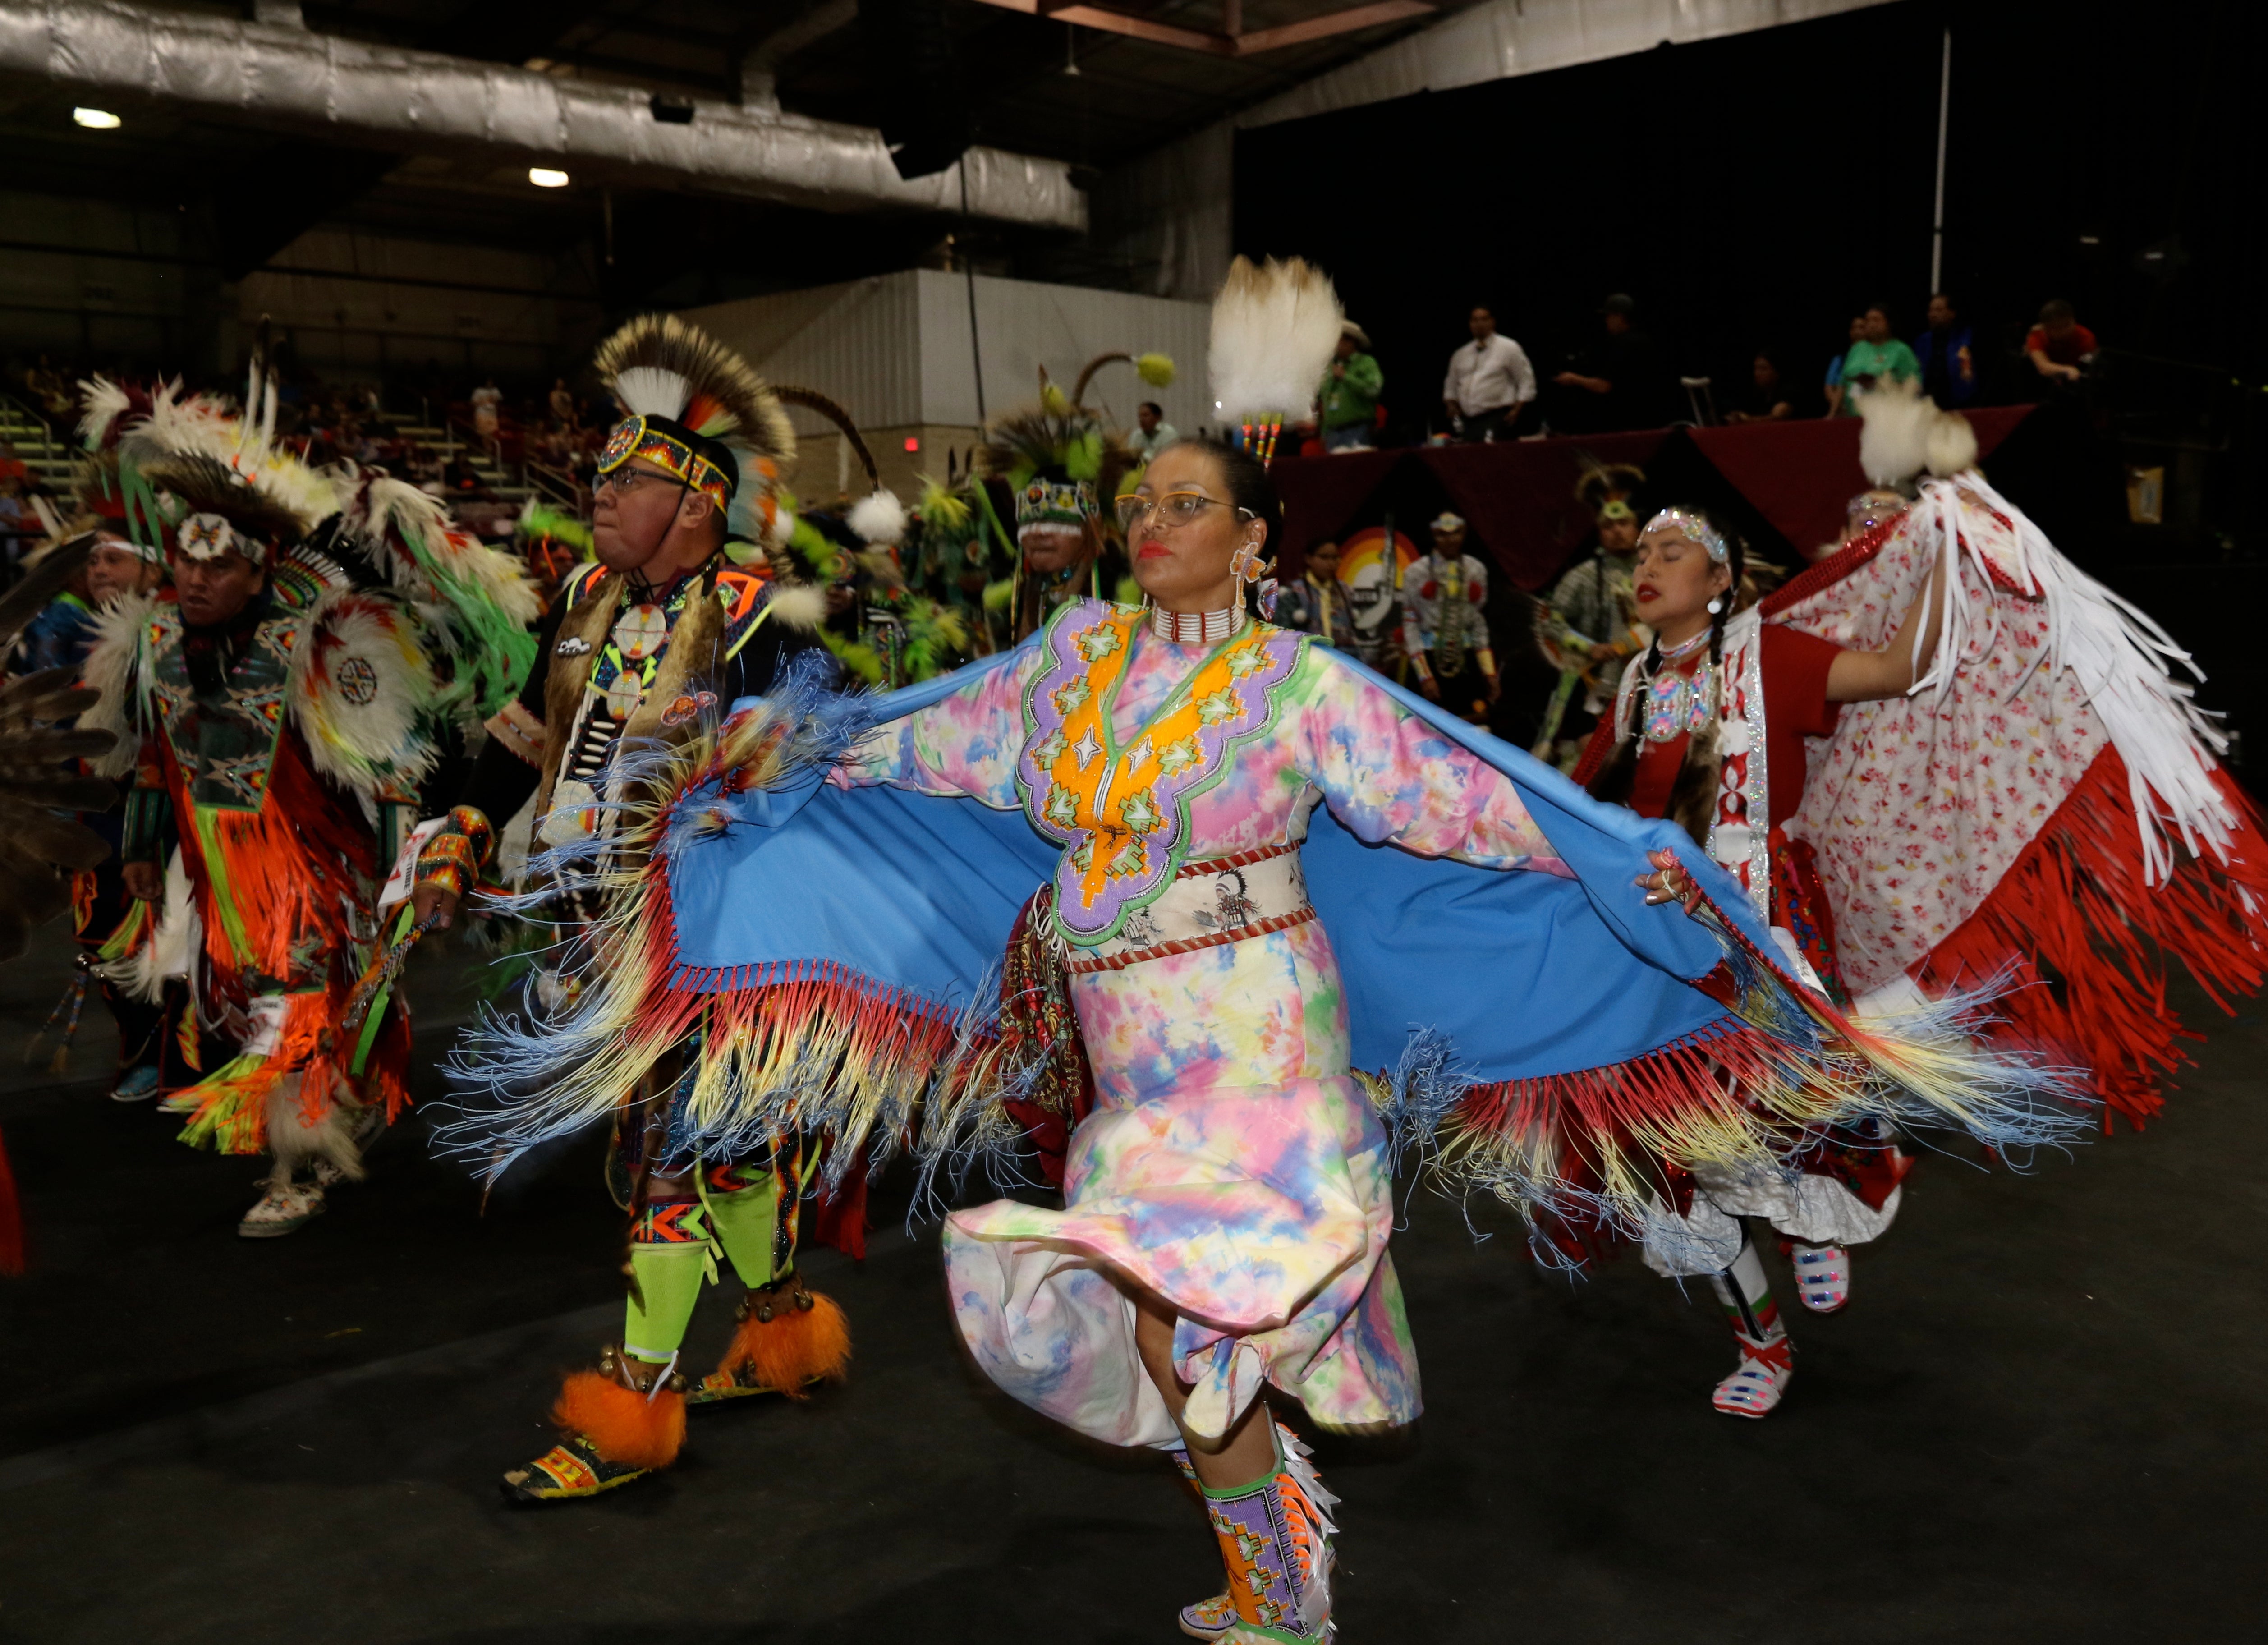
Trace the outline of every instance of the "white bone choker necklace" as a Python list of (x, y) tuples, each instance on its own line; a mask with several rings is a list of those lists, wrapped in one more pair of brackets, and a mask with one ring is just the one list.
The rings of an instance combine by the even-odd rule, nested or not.
[(1214, 644), (1230, 638), (1241, 629), (1247, 618), (1241, 606), (1201, 613), (1175, 613), (1153, 606), (1151, 610), (1151, 624), (1153, 633), (1161, 639), (1176, 644)]

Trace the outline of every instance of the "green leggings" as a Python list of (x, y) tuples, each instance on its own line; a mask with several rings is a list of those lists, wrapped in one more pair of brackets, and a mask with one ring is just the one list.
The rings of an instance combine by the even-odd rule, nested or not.
[(792, 1272), (802, 1182), (800, 1152), (783, 1152), (777, 1162), (696, 1169), (693, 1198), (652, 1199), (638, 1211), (630, 1245), (631, 1282), (622, 1343), (629, 1356), (653, 1365), (671, 1362), (681, 1346), (704, 1281), (715, 1281), (715, 1251), (720, 1245), (740, 1279), (751, 1288), (771, 1284)]

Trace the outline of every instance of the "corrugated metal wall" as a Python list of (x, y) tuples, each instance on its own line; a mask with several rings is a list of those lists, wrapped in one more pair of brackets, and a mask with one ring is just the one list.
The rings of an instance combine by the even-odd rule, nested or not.
[[(691, 309), (685, 315), (736, 349), (769, 380), (816, 389), (840, 402), (863, 427), (882, 427), (921, 422), (921, 373), (917, 292), (911, 272), (901, 273)], [(799, 409), (791, 412), (799, 435), (832, 432), (832, 425), (814, 413)]]
[[(1178, 373), (1174, 385), (1162, 392), (1145, 387), (1128, 365), (1105, 367), (1087, 397), (1119, 426), (1131, 426), (1138, 402), (1155, 398), (1174, 427), (1191, 432), (1209, 413), (1204, 368), (1211, 313), (1207, 305), (1153, 297), (979, 276), (975, 284), (987, 410), (995, 415), (1035, 398), (1041, 365), (1068, 391), (1087, 360), (1108, 351), (1161, 352), (1174, 358)], [(977, 420), (968, 328), (968, 292), (965, 277), (924, 269), (917, 276), (921, 282), (925, 420), (940, 424), (974, 424)]]
[[(839, 401), (865, 430), (933, 425), (971, 429), (978, 423), (966, 277), (932, 270), (911, 270), (844, 284), (688, 310), (687, 316), (741, 350), (767, 379), (817, 389)], [(1146, 388), (1128, 366), (1106, 367), (1088, 396), (1117, 423), (1130, 425), (1138, 402), (1156, 398), (1177, 429), (1194, 430), (1208, 415), (1204, 366), (1210, 313), (1204, 304), (978, 276), (976, 289), (986, 410), (995, 416), (1035, 399), (1040, 364), (1068, 389), (1088, 358), (1112, 350), (1166, 352), (1178, 365), (1176, 382), (1164, 392)], [(799, 432), (821, 435), (828, 426), (809, 412), (795, 413)]]

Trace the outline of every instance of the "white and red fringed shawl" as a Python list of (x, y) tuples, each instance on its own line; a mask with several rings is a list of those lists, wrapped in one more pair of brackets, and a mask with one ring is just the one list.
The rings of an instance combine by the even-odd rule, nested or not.
[(1932, 668), (1904, 698), (1845, 706), (1835, 734), (1811, 742), (1803, 804), (1786, 831), (1810, 843), (1836, 920), (1837, 956), (1845, 981), (1859, 999), (1908, 977), (1933, 996), (2014, 966), (2016, 985), (1999, 1003), (2007, 1033), (2086, 1065), (2105, 1104), (2138, 1125), (2163, 1105), (2158, 1085), (2179, 1064), (2182, 1027), (2165, 1002), (2166, 956), (2177, 955), (2219, 1004), (2260, 986), (2268, 955), (2257, 922), (2268, 902), (2268, 849), (2257, 808), (2213, 758), (2226, 741), (2171, 670), (2195, 667), (2153, 621), (2072, 565), (2032, 523), (1972, 470), (1926, 484), (1919, 502), (1793, 579), (1763, 601), (1762, 616), (1852, 649), (1883, 649), (1949, 542), (1958, 557)]

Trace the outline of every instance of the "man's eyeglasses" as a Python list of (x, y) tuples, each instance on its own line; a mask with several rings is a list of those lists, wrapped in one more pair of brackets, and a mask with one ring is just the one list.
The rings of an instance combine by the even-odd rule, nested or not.
[(1122, 527), (1130, 534), (1140, 529), (1147, 521), (1154, 520), (1160, 529), (1174, 530), (1195, 522), (1208, 506), (1234, 507), (1238, 513), (1250, 515), (1252, 512), (1192, 491), (1173, 491), (1153, 499), (1133, 494), (1120, 496), (1114, 505)]
[(618, 496), (629, 495), (644, 483), (664, 480), (666, 476), (625, 466), (599, 476), (593, 483), (593, 493), (603, 488), (612, 487)]

